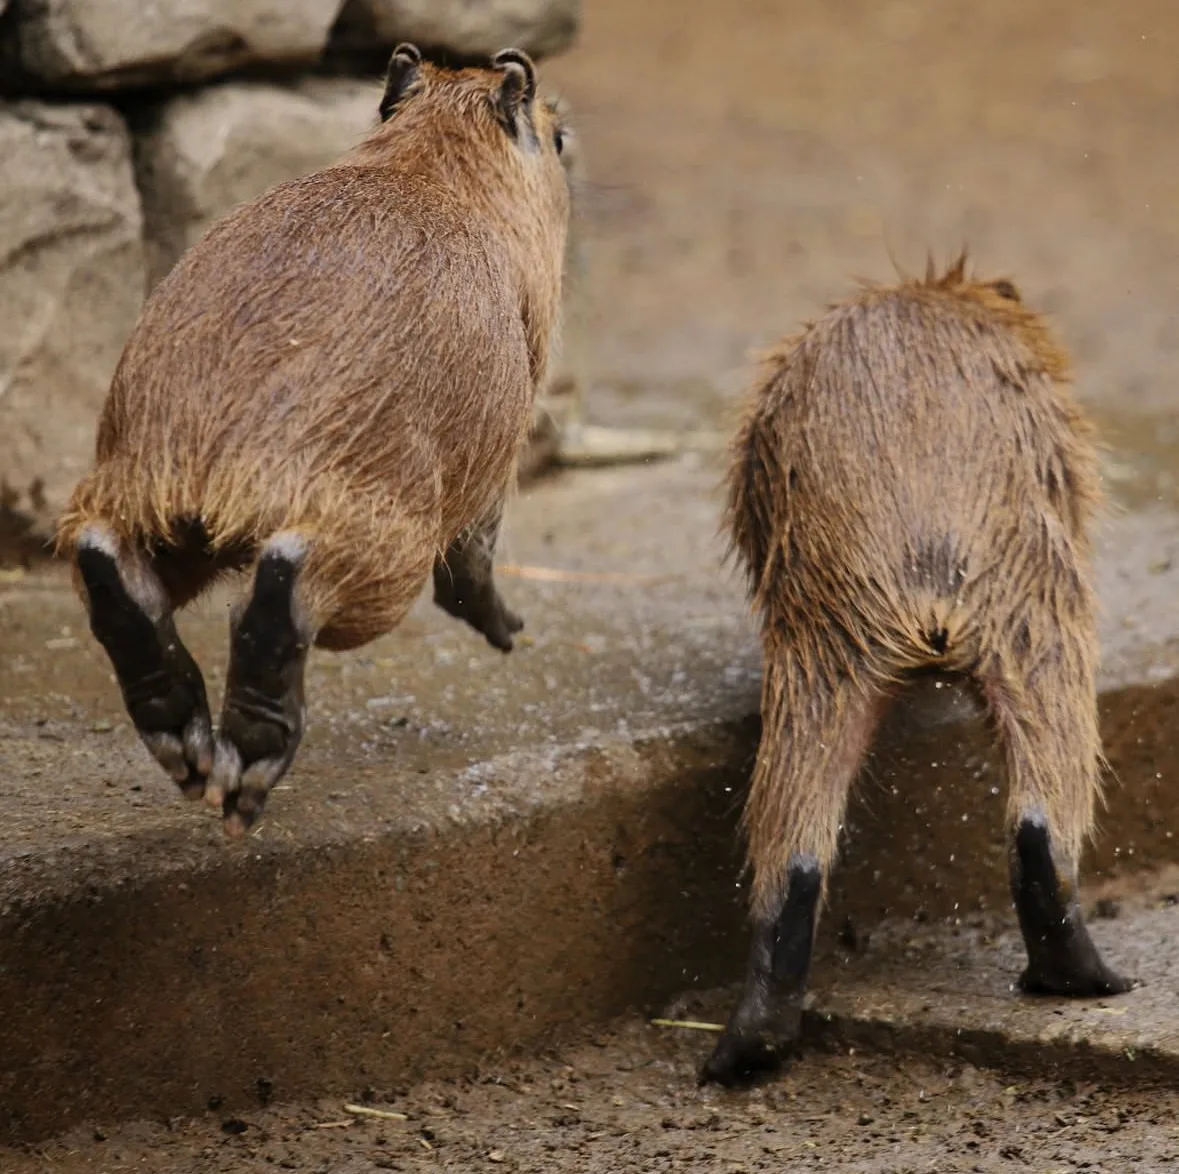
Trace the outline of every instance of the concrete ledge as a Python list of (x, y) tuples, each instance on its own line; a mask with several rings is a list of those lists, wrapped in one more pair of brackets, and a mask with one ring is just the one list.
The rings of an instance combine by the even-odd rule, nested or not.
[(935, 933), (893, 923), (873, 938), (867, 951), (830, 961), (818, 977), (806, 1027), (813, 1037), (835, 1039), (848, 1046), (953, 1057), (1014, 1073), (1126, 1082), (1179, 1081), (1179, 1029), (1174, 1008), (1179, 983), (1179, 869), (1173, 865), (1151, 879), (1147, 888), (1117, 900), (1108, 894), (1119, 889), (1111, 886), (1089, 919), (1093, 938), (1114, 967), (1142, 981), (1142, 987), (1117, 998), (1074, 1001), (1020, 996), (1012, 986), (1025, 961), (1018, 931), (984, 919)]
[[(757, 652), (736, 581), (717, 567), (717, 469), (687, 461), (658, 467), (579, 474), (539, 486), (516, 503), (502, 558), (513, 566), (558, 568), (565, 578), (504, 577), (505, 592), (526, 616), (531, 643), (504, 659), (424, 602), (400, 630), (357, 655), (317, 659), (309, 676), (310, 728), (302, 755), (258, 833), (241, 846), (225, 842), (216, 819), (181, 802), (129, 733), (113, 684), (61, 573), (34, 577), (0, 589), (6, 643), (0, 693), (0, 1138), (29, 1138), (61, 1131), (84, 1119), (197, 1113), (215, 1096), (229, 1110), (256, 1104), (259, 1091), (283, 1100), (366, 1088), (388, 1095), (422, 1077), (456, 1073), (495, 1049), (528, 1049), (632, 1007), (653, 1008), (677, 990), (720, 985), (738, 975), (745, 946), (734, 824), (757, 735)], [(953, 917), (956, 904), (1006, 909), (997, 767), (974, 727), (943, 724), (921, 699), (893, 723), (856, 808), (826, 930), (898, 916)], [(1173, 521), (1125, 517), (1109, 530), (1102, 559), (1110, 669), (1104, 703), (1109, 752), (1120, 780), (1089, 875), (1095, 881), (1166, 857), (1175, 799), (1168, 794), (1175, 681), (1140, 682), (1179, 628), (1168, 571), (1157, 569), (1179, 542)], [(217, 598), (182, 628), (217, 694), (224, 660), (226, 600)], [(1150, 625), (1125, 629), (1121, 617), (1150, 615)]]

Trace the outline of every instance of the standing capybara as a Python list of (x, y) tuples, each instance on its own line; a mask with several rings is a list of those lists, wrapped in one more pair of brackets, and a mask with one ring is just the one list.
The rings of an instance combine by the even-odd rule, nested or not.
[[(218, 222), (153, 292), (120, 360), (99, 425), (96, 469), (77, 486), (59, 528), (59, 550), (72, 557), (92, 630), (112, 660), (130, 717), (146, 746), (186, 793), (223, 809), (226, 831), (240, 835), (259, 814), (270, 789), (289, 767), (303, 732), (303, 668), (309, 646), (350, 650), (390, 630), (402, 619), (432, 571), (435, 602), (506, 652), (522, 623), (505, 605), (493, 581), (492, 560), (504, 501), (547, 365), (559, 304), (570, 194), (560, 156), (566, 131), (551, 104), (537, 100), (534, 66), (525, 54), (506, 49), (485, 69), (448, 70), (423, 62), (417, 48), (402, 44), (392, 55), (375, 131), (339, 164), (275, 188)], [(202, 675), (177, 635), (172, 616), (223, 572), (253, 566), (253, 589), (231, 616), (231, 654), (220, 726), (214, 737)]]
[(1029, 961), (1020, 983), (1024, 991), (1083, 997), (1124, 992), (1131, 984), (1107, 968), (1088, 935), (1077, 900), (1078, 861), (1092, 822), (1101, 759), (1095, 693), (1097, 646), (1086, 529), (1100, 494), (1091, 430), (1070, 395), (1068, 360), (1042, 320), (1023, 305), (1011, 282), (969, 280), (964, 256), (947, 272), (887, 288), (867, 287), (770, 354), (733, 443), (727, 518), (761, 623), (764, 655), (763, 732), (743, 820), (752, 872), (753, 939), (743, 994), (700, 1079), (732, 1084), (779, 1063), (796, 1039), (816, 924), (852, 784), (891, 692), (912, 672), (928, 669), (960, 674), (977, 686), (1004, 750), (1009, 784), (1010, 880)]

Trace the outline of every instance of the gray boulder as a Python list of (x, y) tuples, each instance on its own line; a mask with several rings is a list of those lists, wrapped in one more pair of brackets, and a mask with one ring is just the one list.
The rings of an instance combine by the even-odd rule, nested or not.
[(387, 48), (406, 40), (417, 44), (424, 50), (442, 50), (459, 58), (482, 59), (506, 47), (519, 48), (538, 58), (554, 55), (569, 47), (580, 29), (581, 0), (395, 0), (346, 0), (336, 29), (339, 42), (347, 48), (377, 44)]
[(129, 134), (116, 111), (101, 105), (56, 106), (31, 102), (0, 104), (0, 296), (0, 481), (14, 492), (5, 495), (10, 504), (40, 509), (40, 481), (48, 506), (58, 509), (76, 480), (92, 463), (97, 417), (124, 342), (141, 306), (144, 278), (141, 211), (134, 180)]
[(10, 30), (9, 69), (17, 69), (31, 81), (54, 87), (111, 88), (140, 83), (199, 81), (252, 63), (306, 63), (315, 60), (324, 49), (341, 0), (150, 0), (17, 0)]
[(381, 87), (375, 83), (344, 80), (308, 79), (289, 89), (258, 83), (223, 83), (167, 101), (137, 142), (136, 161), (146, 220), (149, 282), (154, 285), (217, 219), (270, 187), (332, 163), (363, 138), (376, 123)]

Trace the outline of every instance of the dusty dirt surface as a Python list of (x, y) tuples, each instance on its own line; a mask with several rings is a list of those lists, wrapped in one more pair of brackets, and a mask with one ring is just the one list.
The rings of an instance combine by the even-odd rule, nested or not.
[[(1079, 386), (1117, 448), (1111, 479), (1134, 504), (1174, 508), (1176, 316), (1179, 251), (1179, 136), (1175, 136), (1179, 19), (1169, 0), (994, 0), (750, 0), (738, 7), (724, 0), (589, 0), (581, 47), (543, 71), (573, 100), (595, 181), (587, 195), (594, 240), (596, 394), (589, 411), (600, 422), (682, 426), (724, 419), (748, 371), (746, 356), (841, 294), (854, 274), (888, 279), (891, 253), (911, 269), (969, 242), (981, 268), (1014, 276), (1030, 301), (1054, 314), (1079, 363)], [(339, 1174), (379, 1169), (573, 1171), (819, 1169), (866, 1171), (1151, 1171), (1179, 1161), (1175, 1092), (1005, 1082), (975, 1069), (812, 1052), (785, 1081), (744, 1098), (693, 1088), (692, 1075), (707, 1045), (697, 1033), (662, 1032), (633, 1021), (593, 1043), (456, 1082), (417, 1087), (381, 1102), (410, 1121), (349, 1120), (339, 1102), (164, 1124), (137, 1124), (64, 1138), (30, 1154), (0, 1154), (5, 1174), (297, 1170)], [(112, 717), (118, 705), (112, 688), (87, 720)], [(1178, 564), (1159, 559), (1159, 598)], [(362, 658), (342, 658), (317, 671), (343, 673)], [(579, 998), (579, 976), (569, 974), (569, 998)]]
[(481, 1170), (565, 1174), (687, 1170), (710, 1174), (790, 1170), (854, 1171), (858, 1174), (950, 1174), (978, 1171), (1110, 1174), (1163, 1171), (1179, 1161), (1179, 1093), (1171, 1089), (1121, 1090), (1098, 1084), (1048, 1080), (1014, 1081), (965, 1065), (849, 1053), (847, 1049), (808, 1049), (783, 1080), (745, 1094), (696, 1089), (693, 1076), (712, 1036), (696, 1030), (663, 1029), (632, 1019), (584, 1043), (532, 1062), (491, 1066), (461, 1081), (423, 1085), (391, 1100), (372, 1101), (367, 1107), (405, 1115), (406, 1120), (355, 1117), (340, 1100), (226, 1117), (212, 1109), (204, 1119), (87, 1130), (26, 1152), (0, 1152), (5, 1174), (245, 1174), (285, 1170), (316, 1174), (368, 1174), (373, 1171)]
[[(1041, 1174), (1119, 1174), (1130, 1165), (1147, 1174), (1179, 1162), (1179, 1090), (1156, 1079), (1179, 1055), (1171, 1041), (1168, 1066), (1145, 1067), (1133, 1018), (1144, 994), (1164, 1007), (1179, 954), (1175, 949), (1179, 867), (1107, 888), (1088, 913), (1105, 956), (1137, 973), (1150, 948), (1170, 961), (1141, 990), (1120, 998), (1073, 1003), (1019, 997), (1008, 988), (1023, 958), (1017, 939), (1001, 917), (977, 917), (931, 926), (895, 921), (868, 937), (843, 931), (839, 948), (821, 960), (815, 982), (849, 1004), (886, 1002), (890, 983), (913, 1003), (886, 1054), (869, 1054), (860, 1043), (876, 1012), (849, 1008), (843, 1026), (816, 1008), (807, 1019), (808, 1040), (789, 1072), (760, 1087), (738, 1093), (695, 1086), (695, 1073), (716, 1036), (702, 1027), (670, 1026), (632, 1017), (528, 1060), (492, 1059), (455, 1080), (357, 1090), (356, 1099), (271, 1105), (272, 1086), (259, 1080), (251, 1109), (229, 1112), (214, 1099), (201, 1119), (148, 1120), (82, 1129), (40, 1145), (0, 1150), (0, 1169), (7, 1174), (246, 1174), (281, 1169), (316, 1174), (367, 1174), (371, 1171), (492, 1170), (563, 1174), (681, 1170), (735, 1174), (763, 1170), (844, 1170), (864, 1174), (901, 1174), (1028, 1170)], [(734, 991), (689, 991), (659, 1010), (676, 1021), (706, 1025), (722, 1022)], [(951, 1042), (956, 1021), (978, 1041), (987, 1003), (1026, 1020), (996, 1032), (981, 1069)], [(1091, 1047), (1061, 1047), (1057, 1016), (1106, 1018)], [(946, 1020), (929, 1056), (911, 1054), (921, 1041), (922, 1021), (933, 1022)], [(1118, 1040), (1099, 1039), (1102, 1030), (1120, 1030)], [(1162, 1043), (1157, 1024), (1145, 1034)]]
[[(48, 1137), (87, 1119), (198, 1113), (214, 1094), (233, 1113), (253, 1106), (260, 1077), (285, 1101), (462, 1072), (473, 1056), (527, 1050), (665, 998), (688, 982), (717, 985), (737, 976), (745, 950), (735, 819), (756, 739), (757, 657), (736, 586), (719, 573), (701, 539), (712, 517), (713, 472), (688, 461), (560, 478), (515, 502), (511, 552), (520, 564), (587, 572), (589, 582), (507, 581), (533, 642), (504, 659), (425, 601), (401, 629), (354, 657), (318, 657), (309, 676), (310, 729), (302, 754), (253, 837), (228, 845), (212, 812), (185, 803), (131, 734), (107, 665), (84, 631), (63, 571), (0, 587), (5, 644), (0, 679), (0, 1137)], [(927, 922), (1007, 908), (1002, 775), (982, 728), (929, 724), (930, 711), (875, 759), (848, 817), (847, 851), (833, 880), (830, 928), (851, 916), (865, 932), (883, 917), (920, 916)], [(1098, 561), (1107, 595), (1105, 737), (1117, 784), (1084, 880), (1091, 885), (1174, 852), (1176, 656), (1158, 643), (1179, 630), (1169, 577), (1147, 570), (1164, 551), (1179, 555), (1179, 529), (1128, 532), (1125, 518)], [(215, 597), (182, 627), (206, 669), (224, 665), (225, 599)], [(996, 981), (975, 1022), (995, 1034), (1006, 1031), (1004, 987), (1019, 960), (986, 958), (978, 968)], [(871, 1003), (890, 1024), (911, 1011), (902, 974)], [(1134, 1016), (1093, 1022), (1113, 1028), (1156, 1023), (1148, 1000)], [(1119, 627), (1131, 613), (1148, 619), (1140, 634)], [(1140, 674), (1151, 666), (1172, 674), (1160, 683)], [(1165, 973), (1149, 954), (1143, 973)], [(592, 579), (612, 571), (638, 580)]]
[[(563, 1174), (681, 1170), (735, 1174), (763, 1170), (843, 1170), (866, 1174), (901, 1174), (1028, 1170), (1046, 1174), (1168, 1171), (1179, 1158), (1179, 1092), (1172, 1079), (1179, 1053), (1165, 1020), (1176, 964), (1179, 867), (1107, 888), (1088, 913), (1104, 956), (1146, 978), (1144, 988), (1119, 998), (1067, 1002), (1020, 997), (1010, 989), (1023, 955), (1014, 932), (1002, 916), (952, 918), (934, 927), (893, 921), (868, 937), (844, 928), (839, 945), (815, 968), (816, 1004), (845, 1001), (844, 1013), (814, 1007), (806, 1020), (807, 1041), (789, 1071), (761, 1087), (736, 1093), (695, 1085), (695, 1075), (735, 994), (732, 990), (688, 991), (659, 1010), (676, 1025), (631, 1017), (530, 1060), (492, 1059), (454, 1080), (356, 1090), (356, 1098), (271, 1106), (273, 1085), (260, 1079), (251, 1109), (229, 1112), (214, 1098), (200, 1119), (143, 1120), (112, 1126), (89, 1126), (40, 1145), (0, 1150), (4, 1174), (243, 1174), (284, 1169), (315, 1174), (360, 1174), (372, 1171), (491, 1170)], [(909, 1005), (897, 1030), (879, 1031), (880, 1004), (890, 1002), (889, 983)], [(1008, 1022), (999, 1031), (984, 1032), (988, 1004)], [(1074, 1028), (1085, 1017), (1107, 1020), (1091, 1033)], [(1166, 1063), (1144, 1063), (1150, 1040)], [(953, 1040), (965, 1032), (974, 1038), (967, 1051)], [(1142, 964), (1150, 953), (1167, 963), (1150, 969)], [(985, 1053), (986, 1069), (966, 1061)]]

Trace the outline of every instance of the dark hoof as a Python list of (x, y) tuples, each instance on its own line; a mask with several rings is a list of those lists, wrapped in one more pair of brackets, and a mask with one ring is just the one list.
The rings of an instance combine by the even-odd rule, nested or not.
[(506, 605), (496, 591), (488, 599), (480, 592), (457, 583), (444, 572), (436, 577), (434, 602), (449, 615), (464, 622), (484, 636), (491, 646), (506, 654), (513, 649), (513, 636), (524, 628), (524, 620)]
[(218, 731), (213, 769), (206, 785), (205, 796), (210, 805), (221, 809), (226, 833), (234, 839), (244, 835), (261, 816), (270, 792), (290, 768), (301, 738), (302, 728), (301, 713), (283, 721), (246, 713), (236, 708), (227, 708)]
[(141, 741), (177, 785), (186, 798), (197, 800), (203, 796), (207, 777), (213, 765), (213, 743), (211, 719), (203, 697), (188, 697), (184, 704), (171, 706), (171, 720), (166, 720), (157, 713), (146, 716), (137, 711), (131, 715)]
[(1019, 988), (1024, 994), (1073, 998), (1092, 998), (1124, 994), (1136, 988), (1140, 984), (1135, 980), (1123, 977), (1103, 965), (1098, 969), (1081, 973), (1053, 972), (1047, 969), (1029, 967), (1021, 975), (1018, 981)]
[(788, 1065), (793, 1049), (794, 1041), (774, 1041), (762, 1036), (746, 1036), (726, 1030), (698, 1076), (698, 1086), (714, 1083), (731, 1088), (748, 1087), (772, 1076)]
[(1012, 887), (1029, 964), (1019, 980), (1020, 989), (1026, 993), (1071, 998), (1090, 998), (1121, 994), (1133, 989), (1136, 983), (1110, 970), (1090, 937), (1075, 896), (1076, 882), (1075, 869), (1066, 871), (1063, 881), (1052, 856), (1051, 839), (1046, 821), (1039, 813), (1024, 818), (1015, 833)]
[(165, 645), (162, 670), (125, 687), (124, 694), (128, 712), (142, 742), (188, 798), (200, 798), (213, 760), (212, 724), (202, 678), (195, 662), (173, 633), (172, 639)]
[(512, 651), (514, 645), (513, 636), (524, 628), (524, 620), (500, 601), (493, 614), (488, 616), (485, 625), (475, 625), (477, 629), (482, 632), (493, 648), (505, 653)]

